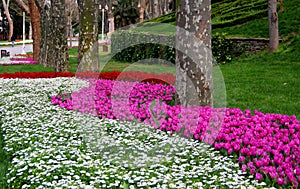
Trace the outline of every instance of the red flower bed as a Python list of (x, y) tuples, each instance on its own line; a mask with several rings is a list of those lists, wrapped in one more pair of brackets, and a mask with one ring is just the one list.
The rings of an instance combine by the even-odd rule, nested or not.
[(8, 73), (4, 72), (6, 73), (0, 74), (0, 78), (33, 78), (31, 79), (38, 78), (47, 78), (64, 77), (73, 77), (74, 75), (74, 74), (70, 72), (66, 72), (62, 73), (58, 72), (54, 73), (56, 72), (22, 72)]
[(88, 72), (77, 72), (76, 74), (69, 72), (59, 73), (61, 72), (24, 72), (6, 73), (0, 74), (0, 78), (44, 78), (65, 77), (73, 77), (75, 76), (79, 78), (95, 78), (100, 79), (115, 80), (136, 81), (165, 84), (169, 84), (173, 85), (175, 82), (175, 76), (171, 74), (167, 73), (160, 74), (143, 72), (135, 71), (137, 72), (118, 72), (120, 71), (104, 72), (100, 73), (87, 71)]
[(116, 80), (135, 81), (139, 81), (153, 83), (167, 84), (171, 84), (171, 85), (175, 84), (175, 79), (176, 79), (174, 75), (169, 73), (165, 73), (161, 74), (144, 72), (135, 71), (125, 72), (113, 71), (111, 72), (103, 72), (99, 73), (95, 72), (80, 72), (76, 73), (76, 77), (83, 78), (95, 78), (112, 80)]

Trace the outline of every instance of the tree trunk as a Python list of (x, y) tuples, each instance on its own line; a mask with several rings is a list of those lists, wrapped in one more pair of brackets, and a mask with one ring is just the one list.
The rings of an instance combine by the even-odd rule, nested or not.
[(52, 33), (53, 34), (51, 40), (53, 44), (53, 49), (54, 53), (50, 53), (53, 58), (48, 57), (48, 61), (54, 61), (49, 63), (54, 66), (54, 71), (57, 72), (67, 72), (69, 67), (68, 58), (67, 34), (66, 25), (67, 25), (66, 20), (66, 15), (65, 0), (51, 0), (51, 11), (52, 21), (51, 25)]
[[(72, 26), (71, 12), (70, 3), (71, 3), (70, 0), (66, 0), (66, 7), (67, 7), (66, 11), (67, 27), (67, 34), (68, 38), (71, 38)], [(72, 47), (72, 39), (69, 40), (71, 40), (70, 43), (70, 47)]]
[(277, 0), (268, 0), (268, 14), (269, 32), (269, 53), (272, 53), (277, 50), (277, 49), (279, 45), (279, 41), (278, 26), (278, 17), (277, 8), (276, 6)]
[(13, 0), (15, 4), (27, 14), (31, 14), (30, 13), (29, 7), (22, 1), (24, 0)]
[(79, 35), (78, 58), (78, 71), (99, 71), (98, 52), (98, 9), (99, 7), (98, 0), (77, 0), (78, 4), (79, 12)]
[(39, 62), (43, 65), (49, 67), (53, 67), (55, 72), (64, 72), (68, 71), (68, 51), (67, 46), (66, 19), (65, 0), (53, 0), (49, 1), (39, 0), (34, 0), (37, 6), (40, 13), (40, 24), (41, 34)]
[(4, 11), (7, 19), (8, 20), (9, 28), (8, 41), (11, 41), (11, 38), (13, 34), (13, 21), (10, 16), (9, 9), (9, 8), (5, 0), (2, 0), (3, 6)]
[(200, 4), (198, 0), (192, 0), (188, 1), (184, 0), (180, 0), (180, 3), (177, 14), (176, 43), (176, 79), (177, 103), (185, 106), (190, 105), (199, 105), (204, 106), (208, 105), (212, 106), (212, 63), (211, 40), (211, 23), (210, 0), (204, 0)]
[(35, 3), (34, 0), (28, 0), (28, 4), (30, 8), (31, 26), (32, 26), (33, 50), (33, 59), (37, 61), (39, 61), (40, 45), (40, 14), (38, 8)]
[(30, 21), (29, 28), (28, 39), (31, 40), (32, 40), (32, 25)]
[(139, 20), (141, 24), (144, 20), (144, 6), (145, 8), (144, 1), (143, 0), (139, 0), (138, 3), (138, 7), (140, 16), (140, 20)]
[(52, 66), (53, 61), (48, 61), (48, 58), (51, 57), (52, 53), (54, 53), (53, 50), (53, 44), (51, 38), (52, 38), (51, 33), (51, 28), (50, 30), (51, 25), (50, 12), (51, 2), (49, 1), (39, 0), (35, 0), (35, 2), (38, 8), (40, 15), (40, 47), (39, 60), (40, 64), (41, 64), (46, 67), (54, 67), (54, 63)]

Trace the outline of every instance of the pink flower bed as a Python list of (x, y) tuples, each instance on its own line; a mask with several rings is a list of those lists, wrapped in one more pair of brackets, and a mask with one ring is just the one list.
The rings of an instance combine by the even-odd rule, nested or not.
[(106, 80), (90, 80), (90, 87), (85, 87), (78, 92), (53, 96), (51, 100), (52, 104), (57, 105), (70, 110), (75, 110), (104, 118), (127, 120), (136, 120), (151, 125), (155, 128), (173, 133), (177, 132), (182, 133), (186, 137), (192, 137), (197, 140), (201, 140), (214, 145), (215, 149), (228, 152), (226, 154), (234, 154), (238, 156), (238, 160), (243, 170), (255, 175), (256, 179), (271, 179), (279, 185), (291, 185), (296, 188), (300, 179), (300, 123), (295, 116), (291, 116), (276, 114), (266, 114), (256, 111), (252, 114), (250, 110), (242, 111), (238, 109), (202, 107), (198, 106), (189, 107), (185, 107), (177, 105), (172, 105), (175, 92), (174, 86), (155, 84)]
[(32, 58), (28, 56), (29, 57), (21, 57), (9, 58), (11, 59), (6, 62), (1, 62), (0, 64), (6, 66), (11, 65), (15, 65), (30, 64), (35, 64), (38, 62), (32, 59)]

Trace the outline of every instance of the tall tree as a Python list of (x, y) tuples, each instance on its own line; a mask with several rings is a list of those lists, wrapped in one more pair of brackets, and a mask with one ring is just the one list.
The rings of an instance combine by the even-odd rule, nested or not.
[(276, 3), (277, 5), (277, 0), (268, 0), (268, 14), (269, 32), (269, 53), (272, 53), (277, 50), (277, 49), (279, 45), (279, 41), (278, 24), (278, 17), (277, 8)]
[(22, 0), (13, 0), (16, 5), (23, 11), (25, 11), (25, 13), (30, 15), (31, 21), (32, 32), (33, 46), (33, 59), (37, 61), (39, 61), (40, 42), (40, 14), (38, 9), (36, 5), (34, 0), (28, 0), (28, 5)]
[(30, 11), (28, 5), (22, 0), (13, 0), (14, 3), (23, 11), (27, 14), (30, 14)]
[(36, 5), (34, 0), (28, 0), (29, 9), (30, 11), (31, 25), (32, 29), (33, 49), (33, 58), (34, 60), (39, 61), (40, 45), (40, 14), (37, 6)]
[(13, 20), (11, 18), (9, 11), (9, 0), (6, 2), (6, 0), (2, 0), (3, 6), (4, 11), (9, 25), (9, 29), (8, 40), (11, 41), (11, 38), (13, 34), (13, 29), (14, 31), (13, 26)]
[(98, 13), (99, 5), (98, 0), (77, 0), (79, 12), (79, 35), (78, 58), (78, 71), (88, 71), (86, 70), (95, 71), (99, 71), (98, 54)]
[(212, 105), (212, 63), (211, 40), (211, 17), (210, 0), (205, 0), (201, 1), (195, 0), (180, 0), (177, 15), (176, 42), (176, 77), (177, 103), (184, 105), (194, 105), (196, 104), (204, 106), (208, 105)]
[(67, 31), (66, 24), (67, 26), (66, 17), (66, 5), (65, 0), (51, 0), (51, 19), (51, 26), (50, 26), (53, 35), (51, 39), (53, 45), (53, 49), (54, 53), (51, 54), (52, 58), (48, 57), (48, 61), (53, 61), (50, 65), (54, 65), (54, 71), (57, 72), (67, 72), (69, 67), (68, 60), (68, 54), (67, 35)]
[(139, 0), (138, 2), (138, 6), (140, 17), (139, 23), (140, 21), (140, 23), (144, 21), (144, 13), (146, 6), (146, 0)]
[(40, 15), (40, 39), (41, 39), (40, 43), (40, 47), (39, 60), (40, 64), (41, 64), (46, 67), (54, 67), (53, 61), (48, 61), (49, 57), (51, 57), (54, 52), (52, 49), (53, 49), (52, 37), (53, 37), (51, 29), (50, 30), (51, 24), (51, 18), (50, 14), (51, 2), (50, 0), (35, 0), (35, 2), (38, 8)]
[(68, 63), (68, 50), (67, 46), (66, 19), (65, 0), (34, 0), (37, 6), (40, 14), (41, 40), (40, 53), (39, 60), (42, 65), (49, 67), (53, 67), (55, 72), (63, 72), (68, 71), (69, 64)]
[[(77, 0), (66, 0), (66, 10), (67, 26), (67, 34), (68, 38), (74, 37), (73, 36), (73, 28), (72, 23), (74, 15), (77, 19), (78, 11)], [(72, 47), (72, 40), (70, 40), (70, 47)]]

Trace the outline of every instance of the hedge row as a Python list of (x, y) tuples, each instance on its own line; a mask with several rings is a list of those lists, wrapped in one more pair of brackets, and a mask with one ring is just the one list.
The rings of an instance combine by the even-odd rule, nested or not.
[[(160, 35), (144, 33), (136, 33), (126, 30), (114, 32), (112, 36), (111, 51), (114, 56), (114, 60), (129, 62), (133, 63), (141, 60), (148, 59), (161, 59), (170, 62), (175, 63), (176, 58), (175, 55), (174, 41), (175, 35)], [(218, 63), (223, 63), (230, 62), (233, 57), (238, 56), (242, 54), (242, 50), (238, 49), (236, 44), (232, 40), (225, 38), (225, 34), (218, 34), (218, 33), (212, 37), (212, 50), (214, 61)]]

